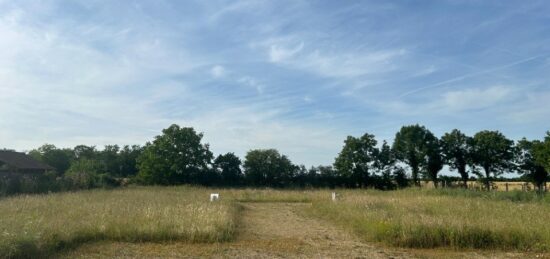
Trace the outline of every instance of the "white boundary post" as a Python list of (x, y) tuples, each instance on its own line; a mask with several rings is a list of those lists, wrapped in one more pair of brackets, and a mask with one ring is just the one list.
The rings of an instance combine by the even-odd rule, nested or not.
[(219, 193), (211, 193), (210, 196), (210, 202), (216, 201), (219, 200)]

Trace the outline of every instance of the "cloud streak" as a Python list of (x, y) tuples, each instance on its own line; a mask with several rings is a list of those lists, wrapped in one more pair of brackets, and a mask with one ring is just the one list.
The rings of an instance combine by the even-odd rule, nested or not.
[[(545, 32), (550, 10), (549, 5), (524, 3), (521, 14), (513, 11), (517, 6), (505, 3), (477, 5), (441, 2), (431, 3), (429, 7), (379, 1), (350, 4), (331, 2), (285, 1), (172, 1), (124, 3), (72, 2), (53, 1), (0, 3), (0, 147), (28, 150), (47, 142), (61, 146), (119, 144), (143, 144), (172, 123), (195, 127), (204, 134), (215, 153), (233, 151), (242, 156), (250, 149), (275, 147), (298, 163), (312, 165), (332, 163), (347, 135), (359, 135), (369, 132), (389, 141), (402, 124), (423, 123), (439, 134), (456, 127), (471, 133), (484, 129), (499, 129), (513, 137), (539, 138), (550, 126), (546, 120), (548, 108), (545, 99), (550, 91), (550, 75), (547, 70), (550, 50), (550, 36)], [(470, 30), (485, 21), (490, 22)]]

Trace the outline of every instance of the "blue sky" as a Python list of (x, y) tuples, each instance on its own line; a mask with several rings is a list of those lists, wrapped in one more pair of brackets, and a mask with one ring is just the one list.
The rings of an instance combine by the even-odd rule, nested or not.
[(240, 156), (254, 148), (277, 148), (296, 163), (308, 165), (332, 164), (347, 135), (375, 134), (379, 140), (391, 140), (402, 125), (418, 123), (426, 126), (438, 136), (457, 127), (470, 135), (485, 129), (501, 131), (511, 138), (542, 138), (550, 126), (550, 4), (546, 1), (192, 1), (0, 1), (0, 146), (25, 151), (49, 142), (64, 148), (84, 144), (101, 146), (107, 144), (144, 144), (172, 123), (193, 127), (204, 134), (214, 153), (236, 152)]

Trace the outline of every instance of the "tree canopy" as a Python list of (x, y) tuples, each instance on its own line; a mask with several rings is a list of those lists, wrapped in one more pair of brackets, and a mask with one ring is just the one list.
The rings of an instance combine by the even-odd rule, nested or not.
[(242, 163), (238, 156), (233, 153), (228, 153), (218, 156), (214, 161), (214, 166), (219, 173), (221, 177), (221, 181), (226, 185), (232, 185), (232, 186), (241, 184), (243, 178), (243, 174), (241, 168)]
[(450, 168), (452, 170), (457, 170), (462, 180), (465, 188), (467, 186), (468, 176), (467, 167), (471, 162), (471, 147), (472, 139), (464, 134), (458, 129), (454, 129), (449, 133), (445, 133), (441, 138), (441, 150), (444, 161)]
[(347, 176), (350, 180), (349, 186), (357, 184), (361, 186), (368, 186), (369, 172), (373, 170), (377, 159), (378, 151), (376, 147), (377, 143), (373, 135), (366, 133), (362, 137), (358, 138), (349, 135), (344, 142), (344, 147), (335, 160), (334, 166), (342, 175)]
[(202, 173), (208, 170), (213, 156), (209, 149), (209, 145), (200, 143), (203, 137), (203, 133), (196, 133), (193, 128), (185, 127), (180, 127), (177, 125), (173, 125), (162, 131), (163, 134), (156, 137), (152, 143), (147, 143), (142, 153), (138, 158), (138, 165), (139, 171), (138, 178), (142, 183), (149, 184), (161, 184), (166, 185), (170, 184), (193, 183), (198, 183)]
[(426, 166), (428, 162), (427, 159), (428, 153), (434, 145), (434, 143), (437, 139), (428, 129), (423, 126), (417, 125), (411, 125), (409, 126), (403, 126), (397, 134), (396, 134), (392, 148), (398, 160), (406, 164), (411, 168), (412, 178), (413, 182), (418, 185), (419, 183), (418, 173), (420, 172), (421, 168)]
[(484, 173), (477, 173), (484, 181), (487, 188), (489, 188), (489, 184), (491, 179), (504, 173), (505, 172), (513, 169), (514, 149), (514, 142), (505, 137), (503, 134), (497, 131), (480, 131), (474, 135), (472, 142), (472, 160), (474, 165), (483, 169)]
[(246, 155), (244, 164), (245, 176), (248, 183), (254, 186), (261, 186), (282, 187), (289, 184), (294, 172), (295, 167), (289, 159), (285, 155), (281, 155), (276, 149), (258, 149), (249, 151)]

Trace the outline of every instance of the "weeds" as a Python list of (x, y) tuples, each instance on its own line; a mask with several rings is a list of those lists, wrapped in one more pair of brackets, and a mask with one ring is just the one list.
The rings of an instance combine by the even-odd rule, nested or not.
[(25, 258), (49, 255), (61, 250), (72, 248), (86, 242), (104, 240), (134, 242), (185, 241), (190, 242), (213, 242), (230, 240), (234, 234), (238, 211), (238, 207), (230, 202), (221, 202), (211, 203), (207, 201), (207, 190), (203, 189), (183, 187), (175, 188), (165, 187), (137, 188), (115, 190), (97, 190), (47, 195), (21, 196), (4, 199), (0, 203), (0, 258)]
[(310, 214), (333, 222), (357, 233), (365, 239), (402, 247), (422, 248), (444, 247), (461, 248), (550, 251), (550, 227), (547, 223), (546, 219), (550, 212), (550, 207), (547, 203), (535, 202), (536, 198), (513, 193), (503, 194), (485, 194), (468, 191), (432, 191), (409, 189), (395, 192), (365, 191), (345, 191), (342, 200), (338, 202), (316, 201), (310, 209)]

